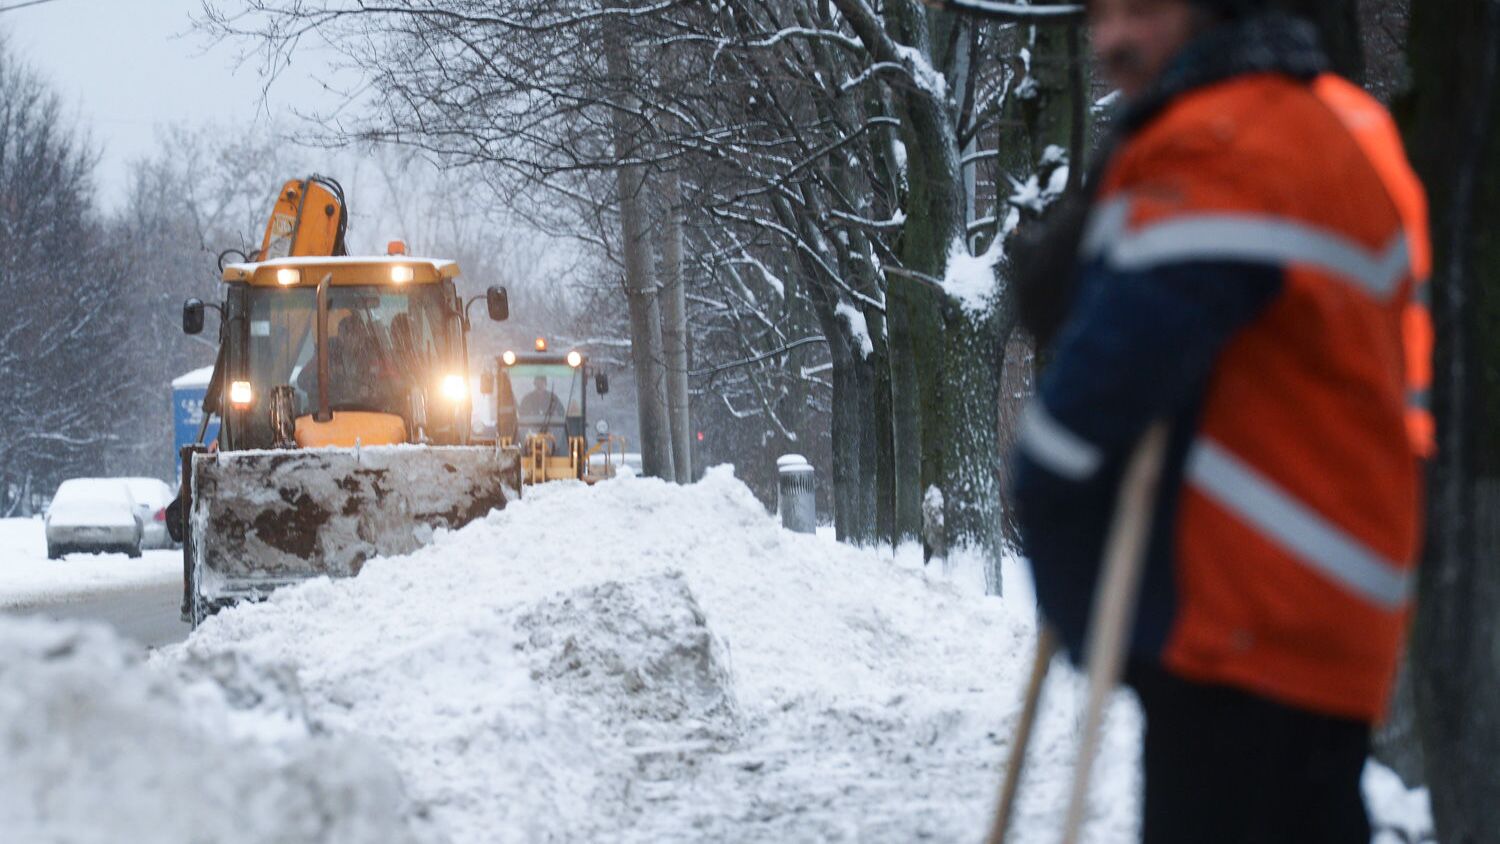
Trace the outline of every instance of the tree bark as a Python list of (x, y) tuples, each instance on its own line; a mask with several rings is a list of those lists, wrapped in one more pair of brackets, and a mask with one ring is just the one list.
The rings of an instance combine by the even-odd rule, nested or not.
[(870, 477), (874, 482), (871, 492), (875, 499), (875, 536), (881, 541), (895, 543), (898, 536), (896, 517), (896, 458), (894, 415), (892, 397), (892, 366), (887, 319), (882, 315), (876, 320), (869, 320), (875, 351), (872, 357), (872, 450), (873, 469)]
[(858, 386), (853, 370), (854, 356), (848, 332), (837, 315), (821, 305), (817, 310), (832, 361), (831, 452), (832, 498), (836, 536), (840, 542), (851, 542), (858, 532), (856, 507), (861, 467), (859, 459), (858, 440), (861, 421), (858, 417)]
[(919, 539), (922, 523), (923, 399), (912, 316), (917, 309), (916, 284), (894, 276), (887, 283), (887, 311), (889, 378), (889, 405), (892, 422), (892, 451), (891, 480), (893, 515), (891, 542), (895, 545)]
[(858, 432), (858, 453), (860, 468), (860, 483), (855, 491), (854, 518), (848, 541), (861, 545), (874, 545), (881, 536), (879, 529), (879, 483), (883, 469), (887, 468), (882, 456), (882, 432), (889, 432), (889, 416), (884, 413), (888, 406), (880, 401), (879, 358), (876, 353), (882, 342), (878, 339), (883, 331), (883, 318), (872, 308), (867, 308), (865, 314), (872, 347), (869, 354), (857, 356), (852, 362), (855, 397), (858, 403), (857, 415), (860, 425)]
[(1000, 567), (1002, 558), (1000, 488), (1001, 457), (998, 424), (999, 392), (1004, 341), (1009, 333), (999, 323), (994, 303), (982, 310), (971, 310), (957, 303), (950, 303), (945, 314), (944, 418), (951, 435), (944, 450), (944, 531), (947, 542), (980, 550), (986, 563), (986, 583), (989, 593), (999, 595), (1003, 590)]
[(1500, 94), (1500, 3), (1495, 0), (1453, 0), (1447, 3), (1414, 3), (1408, 51), (1414, 79), (1411, 95), (1400, 105), (1413, 161), (1429, 190), (1436, 261), (1432, 289), (1437, 345), (1433, 401), (1438, 423), (1439, 451), (1430, 469), (1427, 548), (1419, 578), (1419, 598), (1410, 661), (1414, 694), (1438, 836), (1450, 844), (1500, 841), (1500, 691), (1500, 497), (1500, 241), (1491, 230), (1500, 213), (1500, 139), (1496, 133)]
[(665, 356), (667, 402), (671, 436), (673, 466), (677, 483), (687, 484), (693, 481), (691, 454), (692, 439), (688, 382), (688, 337), (684, 278), (682, 273), (683, 237), (680, 176), (674, 172), (668, 172), (661, 177), (665, 218), (662, 237), (661, 278), (662, 339)]
[(631, 352), (637, 387), (643, 474), (668, 480), (675, 478), (668, 412), (660, 310), (652, 268), (653, 260), (646, 207), (644, 201), (645, 176), (642, 166), (635, 162), (644, 139), (645, 128), (635, 116), (638, 104), (630, 91), (633, 72), (630, 49), (616, 26), (605, 28), (605, 54), (616, 105), (610, 117), (617, 160), (616, 179), (632, 345)]

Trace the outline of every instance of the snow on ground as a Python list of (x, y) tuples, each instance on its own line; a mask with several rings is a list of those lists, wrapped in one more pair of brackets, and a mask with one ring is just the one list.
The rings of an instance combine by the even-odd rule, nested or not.
[[(425, 840), (398, 773), (370, 742), (356, 735), (317, 735), (300, 709), (292, 676), (234, 670), (233, 662), (184, 660), (170, 671), (141, 669), (137, 648), (126, 645), (103, 628), (0, 616), (0, 822), (5, 841), (17, 844), (94, 844), (98, 842), (403, 842)], [(243, 708), (251, 699), (262, 704), (258, 709)]]
[[(742, 484), (721, 468), (691, 489), (635, 478), (594, 487), (552, 486), (409, 557), (372, 562), (355, 581), (314, 583), (216, 617), (167, 660), (223, 654), (250, 664), (284, 666), (297, 675), (313, 722), (332, 732), (366, 735), (381, 745), (404, 773), (413, 797), (455, 841), (617, 840), (858, 841), (973, 840), (981, 836), (1031, 650), (1033, 619), (1028, 602), (991, 600), (860, 550), (781, 530)], [(1096, 840), (1125, 840), (1135, 831), (1135, 712), (1127, 703), (1115, 711), (1094, 826)], [(1074, 725), (1066, 707), (1051, 707), (1037, 746), (1037, 776), (1022, 798), (1023, 820), (1038, 830), (1056, 815)]]
[(181, 551), (145, 551), (139, 559), (131, 559), (122, 554), (70, 554), (58, 560), (47, 560), (44, 523), (38, 518), (28, 519), (0, 519), (0, 609), (79, 598), (106, 591), (180, 582), (182, 575)]
[[(371, 561), (353, 581), (315, 581), (217, 615), (181, 646), (156, 652), (144, 668), (101, 631), (0, 621), (0, 736), (0, 794), (0, 822), (9, 828), (68, 831), (43, 840), (348, 841), (977, 841), (983, 839), (1033, 646), (1034, 617), (1024, 571), (1010, 563), (1004, 600), (978, 595), (979, 566), (960, 560), (949, 573), (922, 568), (916, 548), (883, 555), (781, 530), (726, 468), (689, 488), (629, 477), (596, 486), (551, 485), (407, 557)], [(1016, 841), (1053, 841), (1071, 763), (1080, 691), (1076, 676), (1054, 671), (1021, 797)], [(1137, 833), (1139, 712), (1123, 692), (1109, 715), (1087, 840), (1132, 841)], [(169, 834), (118, 835), (147, 827), (150, 818)], [(1392, 800), (1407, 796), (1386, 780), (1375, 784)]]
[(1376, 829), (1374, 844), (1408, 844), (1412, 842), (1435, 842), (1430, 796), (1427, 788), (1408, 789), (1395, 772), (1372, 761), (1365, 768), (1362, 784), (1366, 802)]

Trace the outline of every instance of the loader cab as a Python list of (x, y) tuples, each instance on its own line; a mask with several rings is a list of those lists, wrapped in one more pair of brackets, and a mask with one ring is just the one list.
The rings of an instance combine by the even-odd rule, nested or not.
[(223, 276), (227, 289), (221, 330), (223, 385), (220, 413), (223, 420), (220, 447), (227, 450), (410, 443), (461, 444), (468, 442), (471, 410), (463, 307), (454, 283), (459, 269), (453, 262), (400, 256), (381, 257), (291, 258), (226, 266)]
[[(532, 352), (507, 351), (496, 360), (494, 379), (484, 379), (484, 390), (493, 394), (497, 439), (501, 445), (517, 445), (521, 449), (523, 482), (530, 484), (570, 478), (591, 482), (613, 474), (615, 444), (623, 454), (623, 440), (602, 435), (591, 444), (587, 418), (590, 369), (587, 357), (577, 349), (563, 354), (549, 352), (545, 338), (537, 338)], [(593, 380), (600, 395), (607, 389), (607, 381), (600, 374)]]

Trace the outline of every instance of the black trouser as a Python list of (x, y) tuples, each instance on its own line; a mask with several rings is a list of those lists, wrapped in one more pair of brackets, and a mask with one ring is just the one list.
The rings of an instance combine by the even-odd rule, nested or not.
[(1370, 844), (1371, 830), (1361, 794), (1361, 775), (1369, 751), (1370, 731), (1368, 724), (1321, 715), (1276, 703), (1232, 688), (1187, 682), (1153, 667), (1131, 665), (1129, 680), (1141, 698), (1147, 720), (1144, 747), (1145, 797), (1142, 840), (1147, 844), (1190, 843), (1243, 844), (1314, 842), (1318, 844)]

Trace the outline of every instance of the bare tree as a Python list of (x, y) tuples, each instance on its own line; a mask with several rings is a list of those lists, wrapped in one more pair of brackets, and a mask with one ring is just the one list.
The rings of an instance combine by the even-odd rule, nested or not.
[(33, 489), (47, 490), (70, 473), (100, 470), (118, 457), (123, 444), (116, 415), (132, 405), (138, 383), (129, 369), (115, 366), (117, 345), (133, 330), (120, 305), (131, 296), (121, 260), (93, 207), (93, 156), (85, 140), (65, 124), (59, 99), (0, 42), (0, 198), (0, 296), (6, 304), (6, 317), (0, 324), (0, 405), (6, 408), (7, 422), (0, 434), (0, 494), (5, 512), (24, 507), (24, 493)]
[[(922, 530), (922, 500), (943, 500), (928, 528), (932, 550), (971, 546), (998, 561), (999, 487), (998, 386), (1010, 320), (1002, 278), (1004, 242), (1025, 216), (1040, 213), (1066, 180), (1073, 140), (1039, 143), (1057, 109), (1077, 105), (1067, 90), (1028, 105), (1027, 92), (1054, 90), (1031, 71), (1035, 21), (1064, 19), (1040, 7), (994, 24), (931, 11), (910, 0), (871, 5), (862, 0), (695, 3), (666, 0), (562, 5), (531, 0), (399, 0), (377, 7), (341, 0), (247, 0), (234, 11), (210, 9), (209, 28), (261, 46), (273, 71), (305, 37), (334, 44), (372, 82), (363, 120), (330, 128), (340, 135), (418, 147), (452, 166), (479, 170), (501, 199), (592, 244), (618, 271), (632, 311), (644, 441), (661, 440), (657, 469), (666, 465), (682, 389), (663, 390), (687, 344), (700, 362), (690, 393), (698, 406), (716, 403), (735, 424), (760, 428), (756, 455), (810, 445), (810, 423), (830, 413), (834, 516), (841, 537), (859, 542), (913, 539)], [(680, 274), (690, 331), (687, 343), (660, 341), (658, 277), (669, 292)], [(1057, 63), (1066, 82), (1077, 65), (1076, 40)], [(645, 237), (645, 211), (663, 223), (659, 240)], [(804, 341), (820, 333), (827, 352)]]

